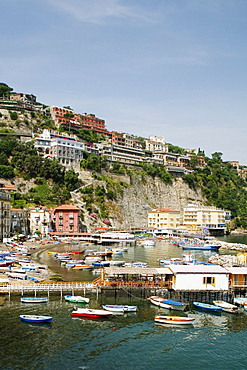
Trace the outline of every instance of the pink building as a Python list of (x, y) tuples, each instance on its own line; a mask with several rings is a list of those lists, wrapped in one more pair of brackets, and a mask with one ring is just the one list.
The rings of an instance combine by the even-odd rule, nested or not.
[(55, 230), (60, 232), (67, 233), (71, 233), (78, 232), (79, 216), (80, 209), (72, 205), (62, 205), (54, 209), (54, 216)]

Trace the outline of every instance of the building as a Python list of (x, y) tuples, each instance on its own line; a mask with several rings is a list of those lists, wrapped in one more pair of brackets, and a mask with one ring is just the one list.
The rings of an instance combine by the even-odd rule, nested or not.
[(75, 137), (56, 134), (57, 133), (51, 133), (46, 128), (41, 135), (37, 136), (34, 140), (34, 145), (37, 150), (39, 155), (45, 158), (56, 158), (60, 164), (69, 168), (78, 168), (80, 162), (83, 158), (83, 152), (87, 149), (87, 145), (83, 142), (77, 141)]
[(15, 93), (10, 93), (10, 100), (19, 101), (25, 103), (29, 105), (35, 105), (36, 103), (36, 96), (32, 95), (34, 94)]
[(75, 233), (79, 231), (79, 215), (80, 209), (72, 205), (62, 205), (54, 209), (53, 222), (55, 226), (55, 231), (65, 233)]
[(148, 139), (145, 139), (146, 146), (146, 150), (153, 152), (157, 151), (167, 153), (168, 151), (168, 146), (165, 142), (165, 141), (164, 137), (151, 136), (150, 135)]
[(45, 207), (41, 206), (36, 206), (38, 207), (34, 207), (30, 208), (29, 214), (30, 228), (30, 233), (33, 234), (38, 234), (43, 236), (47, 236), (49, 231), (51, 227), (51, 210), (50, 210)]
[(159, 209), (155, 209), (148, 211), (148, 227), (152, 227), (156, 229), (168, 229), (173, 228), (171, 229), (177, 228), (180, 224), (180, 211), (168, 208), (161, 208)]
[(10, 212), (11, 216), (10, 234), (11, 236), (17, 233), (25, 235), (29, 235), (29, 224), (28, 213), (26, 210), (22, 209), (11, 208)]
[(231, 220), (231, 212), (226, 210), (218, 209), (213, 206), (207, 206), (190, 204), (183, 208), (182, 217), (182, 222), (184, 226), (188, 229), (198, 231), (204, 230), (205, 233), (213, 233), (217, 231), (222, 231), (223, 235), (227, 227), (227, 223)]
[(10, 235), (10, 202), (11, 198), (9, 192), (7, 191), (11, 190), (13, 186), (9, 186), (4, 184), (0, 184), (0, 241), (3, 241), (4, 238), (8, 238)]
[(169, 269), (172, 271), (173, 275), (172, 277), (171, 288), (175, 290), (190, 291), (188, 290), (200, 291), (204, 291), (208, 290), (213, 291), (228, 291), (229, 281), (229, 272), (224, 268), (218, 265), (169, 265)]

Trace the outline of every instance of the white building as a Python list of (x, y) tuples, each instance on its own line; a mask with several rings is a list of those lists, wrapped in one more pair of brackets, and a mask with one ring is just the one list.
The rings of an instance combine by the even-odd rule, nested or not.
[(30, 233), (33, 234), (38, 233), (44, 236), (44, 235), (48, 235), (51, 223), (51, 213), (47, 208), (43, 207), (39, 206), (41, 207), (34, 207), (30, 208), (30, 217), (29, 215), (30, 223)]
[(153, 151), (151, 152), (160, 151), (165, 153), (168, 152), (168, 146), (165, 142), (165, 141), (164, 137), (150, 136), (149, 137), (149, 138), (145, 140), (146, 144), (146, 150)]
[(75, 137), (64, 136), (57, 134), (51, 134), (49, 130), (45, 129), (41, 135), (35, 138), (35, 142), (34, 145), (37, 149), (40, 156), (51, 158), (56, 158), (61, 165), (71, 168), (76, 168), (80, 162), (83, 158), (83, 153), (85, 149), (85, 143), (77, 141)]
[(229, 272), (224, 268), (218, 265), (170, 265), (169, 268), (173, 273), (172, 282), (172, 289), (177, 290), (183, 290), (190, 291), (188, 290), (205, 291), (209, 290), (212, 291), (227, 291), (229, 284)]
[(231, 212), (226, 210), (218, 209), (213, 206), (206, 206), (190, 204), (183, 208), (182, 220), (182, 224), (193, 230), (198, 230), (204, 228), (225, 228), (227, 223), (231, 220)]

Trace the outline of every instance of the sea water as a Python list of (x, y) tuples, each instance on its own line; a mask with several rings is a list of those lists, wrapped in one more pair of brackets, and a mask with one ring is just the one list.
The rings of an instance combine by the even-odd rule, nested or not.
[[(88, 319), (72, 318), (69, 310), (72, 306), (59, 296), (51, 296), (48, 304), (31, 304), (21, 303), (19, 296), (11, 296), (0, 309), (0, 334), (1, 346), (0, 369), (103, 369), (135, 370), (142, 369), (235, 369), (247, 369), (246, 349), (247, 329), (247, 312), (243, 311), (237, 314), (222, 313), (218, 314), (197, 311), (190, 306), (190, 310), (184, 313), (172, 311), (172, 314), (189, 316), (195, 318), (194, 324), (181, 327), (165, 325), (159, 325), (154, 322), (154, 316), (158, 314), (169, 315), (170, 311), (154, 306), (148, 300), (125, 295), (115, 297), (113, 293), (102, 294), (97, 297), (94, 293), (89, 293), (90, 303), (85, 307), (96, 308), (101, 308), (103, 304), (129, 304), (138, 306), (138, 311), (134, 313), (127, 313), (123, 315), (114, 315), (107, 319), (92, 320)], [(183, 253), (180, 248), (164, 244), (162, 248), (162, 245), (146, 249), (142, 247), (131, 247), (129, 259), (133, 260), (137, 257), (150, 265), (151, 260), (156, 263), (157, 258), (177, 257)], [(31, 324), (22, 322), (19, 318), (19, 314), (29, 314), (48, 315), (53, 317), (53, 324)], [(200, 258), (208, 256), (203, 253)]]

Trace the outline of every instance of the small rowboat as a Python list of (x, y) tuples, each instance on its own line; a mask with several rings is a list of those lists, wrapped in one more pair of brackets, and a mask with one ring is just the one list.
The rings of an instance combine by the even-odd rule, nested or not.
[(185, 325), (192, 324), (195, 319), (195, 318), (186, 317), (172, 316), (160, 316), (156, 315), (154, 320), (159, 323), (177, 325)]
[(88, 318), (105, 318), (109, 316), (113, 315), (113, 313), (105, 310), (89, 309), (77, 308), (72, 310), (71, 315), (75, 317)]
[(79, 296), (65, 295), (64, 297), (66, 301), (69, 301), (71, 303), (89, 303), (90, 299), (86, 297)]
[(48, 301), (48, 297), (22, 297), (21, 300), (22, 303), (47, 303)]
[(193, 304), (196, 308), (201, 309), (207, 311), (217, 312), (221, 312), (222, 311), (222, 307), (217, 307), (219, 306), (204, 303), (200, 302), (193, 302)]
[(115, 312), (123, 313), (126, 312), (136, 312), (137, 310), (137, 306), (121, 305), (102, 305), (103, 308), (108, 311)]
[(245, 305), (243, 304), (247, 303), (247, 297), (235, 297), (234, 299), (234, 303), (238, 304), (239, 305)]
[(152, 296), (148, 298), (153, 304), (163, 308), (177, 310), (184, 311), (186, 307), (186, 304), (182, 302), (166, 299), (163, 297), (156, 296)]
[(51, 323), (52, 321), (52, 317), (48, 316), (44, 316), (30, 315), (20, 315), (20, 319), (23, 321), (34, 323)]
[(237, 313), (238, 309), (238, 307), (237, 306), (224, 301), (213, 301), (214, 305), (222, 308), (222, 312), (223, 311), (230, 313)]

